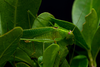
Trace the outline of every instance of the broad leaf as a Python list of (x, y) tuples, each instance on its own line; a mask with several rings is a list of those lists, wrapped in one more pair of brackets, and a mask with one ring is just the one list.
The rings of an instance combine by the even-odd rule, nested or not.
[(33, 14), (35, 17), (37, 13), (40, 5), (41, 4), (41, 0), (0, 0), (0, 14), (1, 24), (2, 30), (2, 34), (7, 32), (8, 31), (17, 26), (20, 26), (25, 29), (30, 28), (31, 28), (35, 18), (32, 17), (28, 12), (29, 9)]
[(9, 60), (10, 56), (13, 54), (17, 47), (19, 42), (19, 40), (22, 34), (22, 28), (18, 27), (15, 28), (5, 34), (1, 36), (0, 37), (0, 47), (3, 47), (1, 48), (0, 49), (0, 65), (5, 62)]
[(99, 24), (96, 11), (93, 9), (92, 9), (91, 13), (89, 13), (86, 17), (86, 22), (84, 23), (82, 33), (87, 44), (91, 49), (91, 43), (94, 35), (99, 25)]
[[(39, 42), (33, 42), (35, 41), (31, 42), (28, 42), (28, 43), (24, 41), (21, 41), (19, 47), (25, 52), (32, 58), (35, 59), (33, 58), (37, 58), (43, 55), (43, 43)], [(50, 43), (44, 43), (45, 47), (44, 45), (44, 49), (48, 47), (48, 46), (52, 44)]]
[(34, 42), (26, 43), (25, 41), (21, 41), (19, 47), (25, 52), (32, 58), (32, 57), (36, 57), (37, 58), (43, 54), (43, 43)]
[(33, 24), (32, 28), (44, 27), (48, 26), (53, 25), (50, 21), (51, 21), (51, 17), (54, 18), (54, 16), (47, 12), (43, 12), (45, 13), (41, 13), (35, 20)]
[(2, 64), (1, 63), (0, 67), (4, 67), (6, 64), (6, 62)]
[(59, 50), (59, 45), (55, 44), (53, 44), (51, 45), (45, 49), (44, 53), (43, 54), (43, 67), (53, 67), (55, 59)]
[[(75, 43), (79, 46), (82, 47), (86, 49), (89, 49), (89, 47), (86, 43), (80, 30), (73, 24), (67, 21), (65, 21), (57, 19), (52, 18), (52, 22), (54, 22), (58, 24), (59, 26), (64, 28), (68, 30), (72, 30), (74, 35), (77, 42)], [(78, 43), (79, 44), (77, 44), (77, 43)]]
[(73, 3), (72, 14), (72, 19), (74, 24), (78, 27), (80, 31), (82, 30), (82, 26), (85, 21), (85, 17), (90, 11), (92, 6), (91, 1), (93, 0), (75, 0), (74, 5)]
[(34, 48), (34, 44), (31, 42), (26, 43), (25, 41), (20, 41), (20, 43), (19, 47), (30, 56), (32, 56), (32, 53), (33, 55), (35, 51)]
[(69, 52), (68, 48), (65, 46), (68, 46), (69, 45), (66, 39), (62, 40), (57, 42), (57, 43), (60, 47), (59, 53), (58, 54), (56, 58), (54, 67), (59, 67), (63, 62)]
[(61, 45), (64, 45), (62, 44), (61, 43), (60, 48), (59, 52), (55, 60), (55, 62), (54, 67), (59, 67), (64, 61), (68, 53), (69, 52), (67, 47), (64, 46), (63, 48)]
[(68, 48), (66, 46), (63, 50), (63, 47), (61, 51), (61, 48), (59, 52), (60, 52), (60, 63), (61, 65), (64, 61), (66, 57), (69, 52)]
[(39, 67), (43, 67), (43, 56), (40, 56), (38, 59), (38, 61)]
[(70, 67), (67, 60), (65, 59), (63, 63), (62, 63), (60, 67)]
[(17, 49), (14, 54), (13, 57), (15, 60), (16, 61), (21, 61), (29, 64), (29, 65), (34, 67), (33, 62), (29, 56), (22, 50), (21, 49)]
[(79, 55), (73, 58), (73, 59), (70, 67), (88, 67), (88, 60), (86, 56), (82, 55)]
[(43, 43), (35, 42), (33, 42), (33, 46), (35, 46), (31, 48), (33, 48), (35, 52), (33, 53), (31, 57), (34, 57), (32, 58), (36, 57), (37, 58), (43, 55)]
[(92, 56), (95, 62), (96, 60), (96, 58), (100, 49), (100, 27), (99, 27), (96, 32), (93, 38), (91, 45)]
[(21, 62), (20, 62), (16, 64), (16, 67), (31, 67), (25, 63)]
[(100, 8), (99, 10), (100, 6), (100, 2), (99, 4), (100, 0), (92, 0), (94, 1), (91, 0), (93, 4), (92, 5), (92, 9), (93, 7), (96, 11), (98, 16), (99, 22), (100, 20)]
[(85, 17), (89, 12), (90, 14), (90, 12), (93, 7), (96, 11), (99, 18), (99, 22), (100, 20), (100, 12), (99, 7), (100, 9), (100, 3), (99, 5), (100, 0), (75, 0), (74, 5), (73, 3), (72, 15), (73, 23), (81, 30), (82, 30), (82, 26), (85, 21)]

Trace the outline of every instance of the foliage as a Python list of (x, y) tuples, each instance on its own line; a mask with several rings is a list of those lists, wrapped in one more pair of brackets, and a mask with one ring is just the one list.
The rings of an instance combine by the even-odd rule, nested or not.
[[(72, 15), (73, 23), (55, 18), (54, 16), (47, 12), (41, 13), (38, 17), (37, 14), (38, 10), (41, 4), (41, 0), (26, 0), (22, 1), (14, 0), (0, 0), (0, 67), (4, 67), (5, 66), (7, 62), (11, 63), (12, 67), (89, 67), (97, 67), (96, 58), (99, 52), (100, 46), (100, 38), (99, 33), (100, 35), (99, 18), (100, 12), (98, 8), (100, 7), (99, 2), (99, 0), (75, 0), (74, 5), (73, 3)], [(82, 52), (75, 50), (75, 46), (79, 46), (79, 48), (84, 49)]]

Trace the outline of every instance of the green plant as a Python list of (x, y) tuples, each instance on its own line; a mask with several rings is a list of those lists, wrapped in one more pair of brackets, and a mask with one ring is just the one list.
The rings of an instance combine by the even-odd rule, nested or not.
[[(67, 21), (61, 20), (54, 18), (54, 16), (47, 12), (42, 13), (38, 16), (35, 15), (37, 14), (40, 4), (41, 4), (41, 0), (26, 0), (22, 1), (14, 0), (0, 0), (0, 45), (0, 67), (4, 67), (7, 61), (11, 63), (13, 67), (89, 67), (97, 67), (96, 58), (99, 51), (100, 45), (100, 38), (99, 34), (100, 34), (99, 28), (100, 30), (99, 23), (99, 0), (93, 1), (95, 0), (75, 0), (73, 7), (72, 14), (73, 23), (71, 23)], [(75, 50), (75, 45), (79, 46), (81, 49), (85, 49), (84, 50), (80, 52)], [(70, 53), (71, 49), (74, 44), (74, 48), (72, 53)], [(75, 52), (79, 55), (74, 55), (74, 53)], [(66, 56), (70, 59), (68, 60), (67, 58), (66, 60)], [(98, 3), (98, 7), (97, 5)], [(69, 54), (69, 58), (68, 56)], [(70, 56), (71, 54), (71, 58)]]

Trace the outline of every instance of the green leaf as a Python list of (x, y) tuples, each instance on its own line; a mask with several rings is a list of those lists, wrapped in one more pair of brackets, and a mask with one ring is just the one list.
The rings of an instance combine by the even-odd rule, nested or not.
[[(25, 52), (32, 58), (35, 59), (33, 58), (37, 58), (43, 55), (43, 43), (40, 42), (33, 42), (35, 41), (28, 43), (24, 42), (26, 41), (21, 41), (19, 47)], [(52, 44), (50, 43), (44, 43), (45, 44), (44, 49), (50, 45)]]
[[(52, 22), (54, 22), (58, 24), (59, 26), (64, 28), (68, 30), (72, 30), (73, 33), (77, 42), (75, 43), (79, 46), (82, 47), (86, 49), (89, 49), (89, 47), (86, 43), (80, 30), (73, 24), (67, 21), (56, 19), (52, 18)], [(77, 44), (77, 43), (78, 43), (79, 44)]]
[(98, 52), (99, 54), (100, 46), (100, 27), (99, 27), (96, 32), (93, 38), (91, 45), (92, 56), (95, 62)]
[(100, 6), (100, 2), (99, 4), (100, 0), (94, 0), (92, 1), (93, 5), (92, 3), (92, 8), (93, 8), (96, 10), (98, 17), (100, 23), (100, 8), (99, 10)]
[(17, 26), (20, 26), (24, 29), (31, 28), (35, 18), (32, 17), (28, 12), (29, 9), (33, 14), (35, 17), (37, 13), (40, 5), (41, 4), (41, 0), (23, 0), (25, 1), (21, 0), (0, 0), (0, 15), (2, 30), (2, 34), (5, 33), (13, 28)]
[(74, 24), (78, 27), (80, 31), (82, 30), (82, 26), (85, 21), (85, 17), (90, 11), (92, 7), (92, 2), (91, 4), (92, 0), (75, 0), (74, 5), (73, 3), (72, 14), (72, 19)]
[(62, 63), (60, 67), (70, 67), (67, 60), (65, 59), (63, 63)]
[(25, 63), (21, 62), (20, 62), (16, 64), (16, 67), (31, 67)]
[(20, 41), (20, 43), (19, 47), (26, 53), (30, 56), (32, 56), (32, 53), (33, 55), (35, 51), (34, 48), (34, 44), (31, 42), (27, 43), (24, 41)]
[(57, 43), (60, 47), (59, 53), (58, 54), (56, 58), (54, 67), (59, 67), (59, 65), (61, 65), (69, 52), (68, 48), (65, 46), (68, 46), (69, 45), (66, 39), (62, 40), (57, 42)]
[(38, 42), (34, 42), (26, 43), (25, 41), (21, 41), (19, 47), (31, 57), (31, 58), (34, 57), (38, 58), (39, 56), (43, 55), (43, 43)]
[(96, 11), (98, 16), (99, 22), (100, 20), (100, 8), (99, 10), (100, 6), (100, 3), (99, 5), (100, 0), (75, 0), (74, 5), (73, 3), (72, 15), (73, 23), (81, 30), (82, 30), (82, 26), (85, 21), (85, 17), (89, 12), (90, 14), (90, 12), (93, 7)]
[(2, 64), (1, 63), (0, 67), (4, 67), (6, 64), (6, 62)]
[(32, 55), (32, 57), (36, 57), (37, 58), (43, 55), (43, 43), (38, 42), (34, 42), (33, 45), (35, 46), (32, 48), (36, 50), (35, 51)]
[(60, 52), (60, 63), (61, 65), (64, 61), (69, 52), (68, 48), (66, 46), (65, 48), (61, 48), (59, 52)]
[(44, 27), (52, 25), (53, 24), (49, 21), (51, 21), (51, 16), (53, 18), (55, 17), (51, 14), (47, 12), (44, 12), (40, 14), (35, 20), (33, 24), (32, 28)]
[(55, 44), (53, 44), (51, 45), (45, 49), (44, 53), (43, 54), (43, 67), (53, 67), (55, 59), (59, 50), (59, 45)]
[(38, 63), (40, 67), (43, 67), (43, 56), (40, 56), (38, 59)]
[(99, 24), (96, 11), (93, 9), (92, 8), (91, 13), (89, 13), (86, 17), (86, 22), (84, 23), (82, 33), (87, 44), (90, 48), (91, 50), (91, 43), (94, 35), (99, 25)]
[[(25, 52), (32, 58), (35, 59), (33, 58), (37, 58), (43, 55), (43, 43), (42, 42), (33, 42), (35, 41), (27, 43), (25, 41), (21, 41), (19, 47)], [(52, 44), (50, 43), (44, 43), (45, 44), (44, 49), (50, 45)]]
[(14, 54), (13, 57), (15, 60), (16, 61), (21, 61), (29, 64), (29, 65), (34, 67), (33, 62), (29, 56), (22, 50), (21, 49), (17, 49)]
[(62, 66), (62, 64), (64, 61), (66, 57), (69, 52), (68, 48), (64, 46), (62, 46), (60, 45), (64, 45), (62, 44), (58, 45), (60, 46), (60, 49), (58, 54), (55, 60), (55, 62), (54, 67), (59, 67), (61, 64)]
[(73, 59), (70, 67), (88, 67), (88, 60), (86, 56), (82, 55), (79, 55), (73, 58)]
[(20, 37), (21, 37), (22, 33), (22, 28), (18, 27), (15, 28), (1, 36), (0, 37), (0, 47), (3, 47), (1, 48), (0, 49), (0, 65), (5, 62), (9, 60), (10, 56), (14, 53), (18, 45)]

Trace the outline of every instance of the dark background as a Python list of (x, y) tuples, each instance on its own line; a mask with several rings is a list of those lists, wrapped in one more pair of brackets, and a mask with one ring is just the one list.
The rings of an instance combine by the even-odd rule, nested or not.
[(74, 0), (42, 0), (42, 3), (39, 10), (38, 14), (42, 13), (43, 12), (48, 12), (54, 15), (55, 17), (55, 18), (63, 20), (70, 21), (71, 22), (72, 21), (71, 16), (72, 7)]

